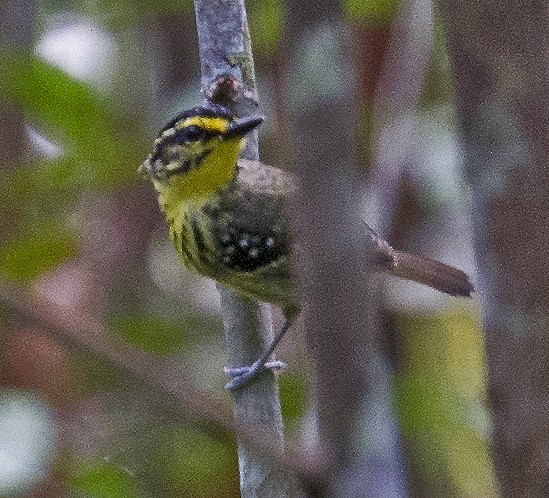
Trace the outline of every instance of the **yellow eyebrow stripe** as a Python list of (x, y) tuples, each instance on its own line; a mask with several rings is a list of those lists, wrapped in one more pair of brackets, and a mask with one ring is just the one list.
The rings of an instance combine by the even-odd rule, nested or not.
[(227, 131), (229, 126), (227, 119), (215, 117), (209, 117), (193, 116), (182, 121), (176, 124), (176, 128), (180, 130), (184, 129), (190, 126), (198, 126), (210, 132), (217, 132), (222, 133)]

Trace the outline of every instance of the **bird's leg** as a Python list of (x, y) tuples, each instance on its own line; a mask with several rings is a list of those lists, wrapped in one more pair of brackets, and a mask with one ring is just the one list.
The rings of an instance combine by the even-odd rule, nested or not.
[(238, 367), (231, 367), (225, 368), (225, 372), (232, 376), (232, 380), (224, 386), (226, 389), (232, 391), (242, 388), (252, 380), (265, 369), (283, 369), (286, 365), (282, 362), (277, 360), (268, 362), (269, 358), (284, 335), (294, 322), (297, 317), (297, 313), (286, 313), (285, 322), (265, 352), (250, 366)]

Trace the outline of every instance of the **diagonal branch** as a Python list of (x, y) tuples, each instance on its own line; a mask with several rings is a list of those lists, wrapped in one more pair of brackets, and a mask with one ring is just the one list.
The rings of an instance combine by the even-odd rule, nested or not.
[(257, 425), (242, 427), (237, 424), (226, 404), (198, 389), (190, 383), (186, 381), (183, 374), (174, 375), (175, 365), (170, 361), (161, 361), (158, 357), (110, 339), (115, 336), (99, 323), (64, 323), (48, 311), (50, 307), (44, 305), (30, 295), (26, 289), (15, 284), (0, 281), (0, 315), (6, 315), (17, 322), (35, 325), (38, 332), (46, 334), (70, 349), (97, 357), (115, 367), (123, 370), (129, 380), (139, 386), (141, 391), (146, 390), (146, 399), (155, 404), (163, 413), (167, 413), (175, 419), (189, 421), (203, 430), (212, 437), (222, 440), (235, 435), (250, 448), (254, 449), (258, 454), (267, 455), (286, 469), (290, 469), (306, 481), (317, 473), (317, 463), (309, 457), (305, 459), (293, 441), (288, 441), (283, 455), (277, 445), (270, 440), (263, 427)]

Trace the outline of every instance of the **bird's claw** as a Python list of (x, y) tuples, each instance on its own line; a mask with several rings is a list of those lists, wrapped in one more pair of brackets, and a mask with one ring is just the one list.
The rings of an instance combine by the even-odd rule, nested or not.
[(286, 364), (284, 362), (277, 360), (263, 363), (256, 361), (251, 366), (237, 367), (225, 367), (224, 372), (232, 376), (232, 380), (226, 384), (225, 389), (231, 391), (232, 391), (242, 388), (259, 375), (263, 370), (268, 369), (280, 370), (286, 368)]

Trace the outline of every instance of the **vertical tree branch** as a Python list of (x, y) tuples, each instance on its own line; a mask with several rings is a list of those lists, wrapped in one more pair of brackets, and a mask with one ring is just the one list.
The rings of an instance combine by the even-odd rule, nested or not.
[[(244, 0), (195, 0), (203, 89), (208, 89), (218, 77), (229, 74), (244, 84), (244, 97), (237, 102), (229, 104), (238, 115), (242, 116), (257, 108), (258, 103), (252, 54)], [(226, 341), (231, 366), (249, 365), (262, 353), (269, 338), (266, 330), (262, 336), (258, 305), (227, 289), (220, 288)], [(251, 426), (261, 424), (262, 430), (268, 432), (270, 439), (283, 451), (283, 428), (277, 382), (273, 373), (267, 372), (257, 380), (234, 393), (236, 421), (238, 425)], [(239, 461), (242, 497), (264, 496), (277, 497), (287, 497), (288, 478), (271, 460), (252, 454), (244, 445), (239, 444)], [(259, 159), (257, 139), (257, 133), (249, 137), (243, 157), (255, 160)]]
[(307, 308), (307, 332), (316, 371), (320, 450), (325, 469), (319, 488), (327, 496), (402, 496), (398, 485), (401, 481), (377, 440), (386, 437), (385, 429), (373, 415), (376, 403), (387, 403), (380, 391), (389, 389), (386, 370), (376, 331), (376, 299), (371, 286), (371, 266), (360, 211), (360, 180), (355, 168), (358, 115), (353, 84), (356, 80), (351, 61), (350, 34), (338, 1), (313, 2), (304, 9), (301, 1), (290, 2), (293, 61), (290, 84), (290, 107), (294, 113), (295, 169), (299, 174), (302, 187), (293, 218), (303, 253), (299, 261), (304, 303)]
[(439, 0), (448, 26), (451, 53), (454, 63), (459, 117), (466, 155), (466, 168), (474, 195), (474, 213), (475, 245), (479, 266), (486, 332), (489, 395), (494, 421), (494, 450), (496, 468), (503, 496), (524, 497), (548, 496), (549, 490), (549, 412), (547, 408), (549, 377), (549, 343), (547, 339), (547, 325), (549, 321), (549, 239), (547, 235), (547, 221), (549, 217), (549, 170), (546, 165), (549, 154), (549, 78), (547, 72), (547, 53), (549, 12), (546, 2), (490, 1), (486, 2)]

